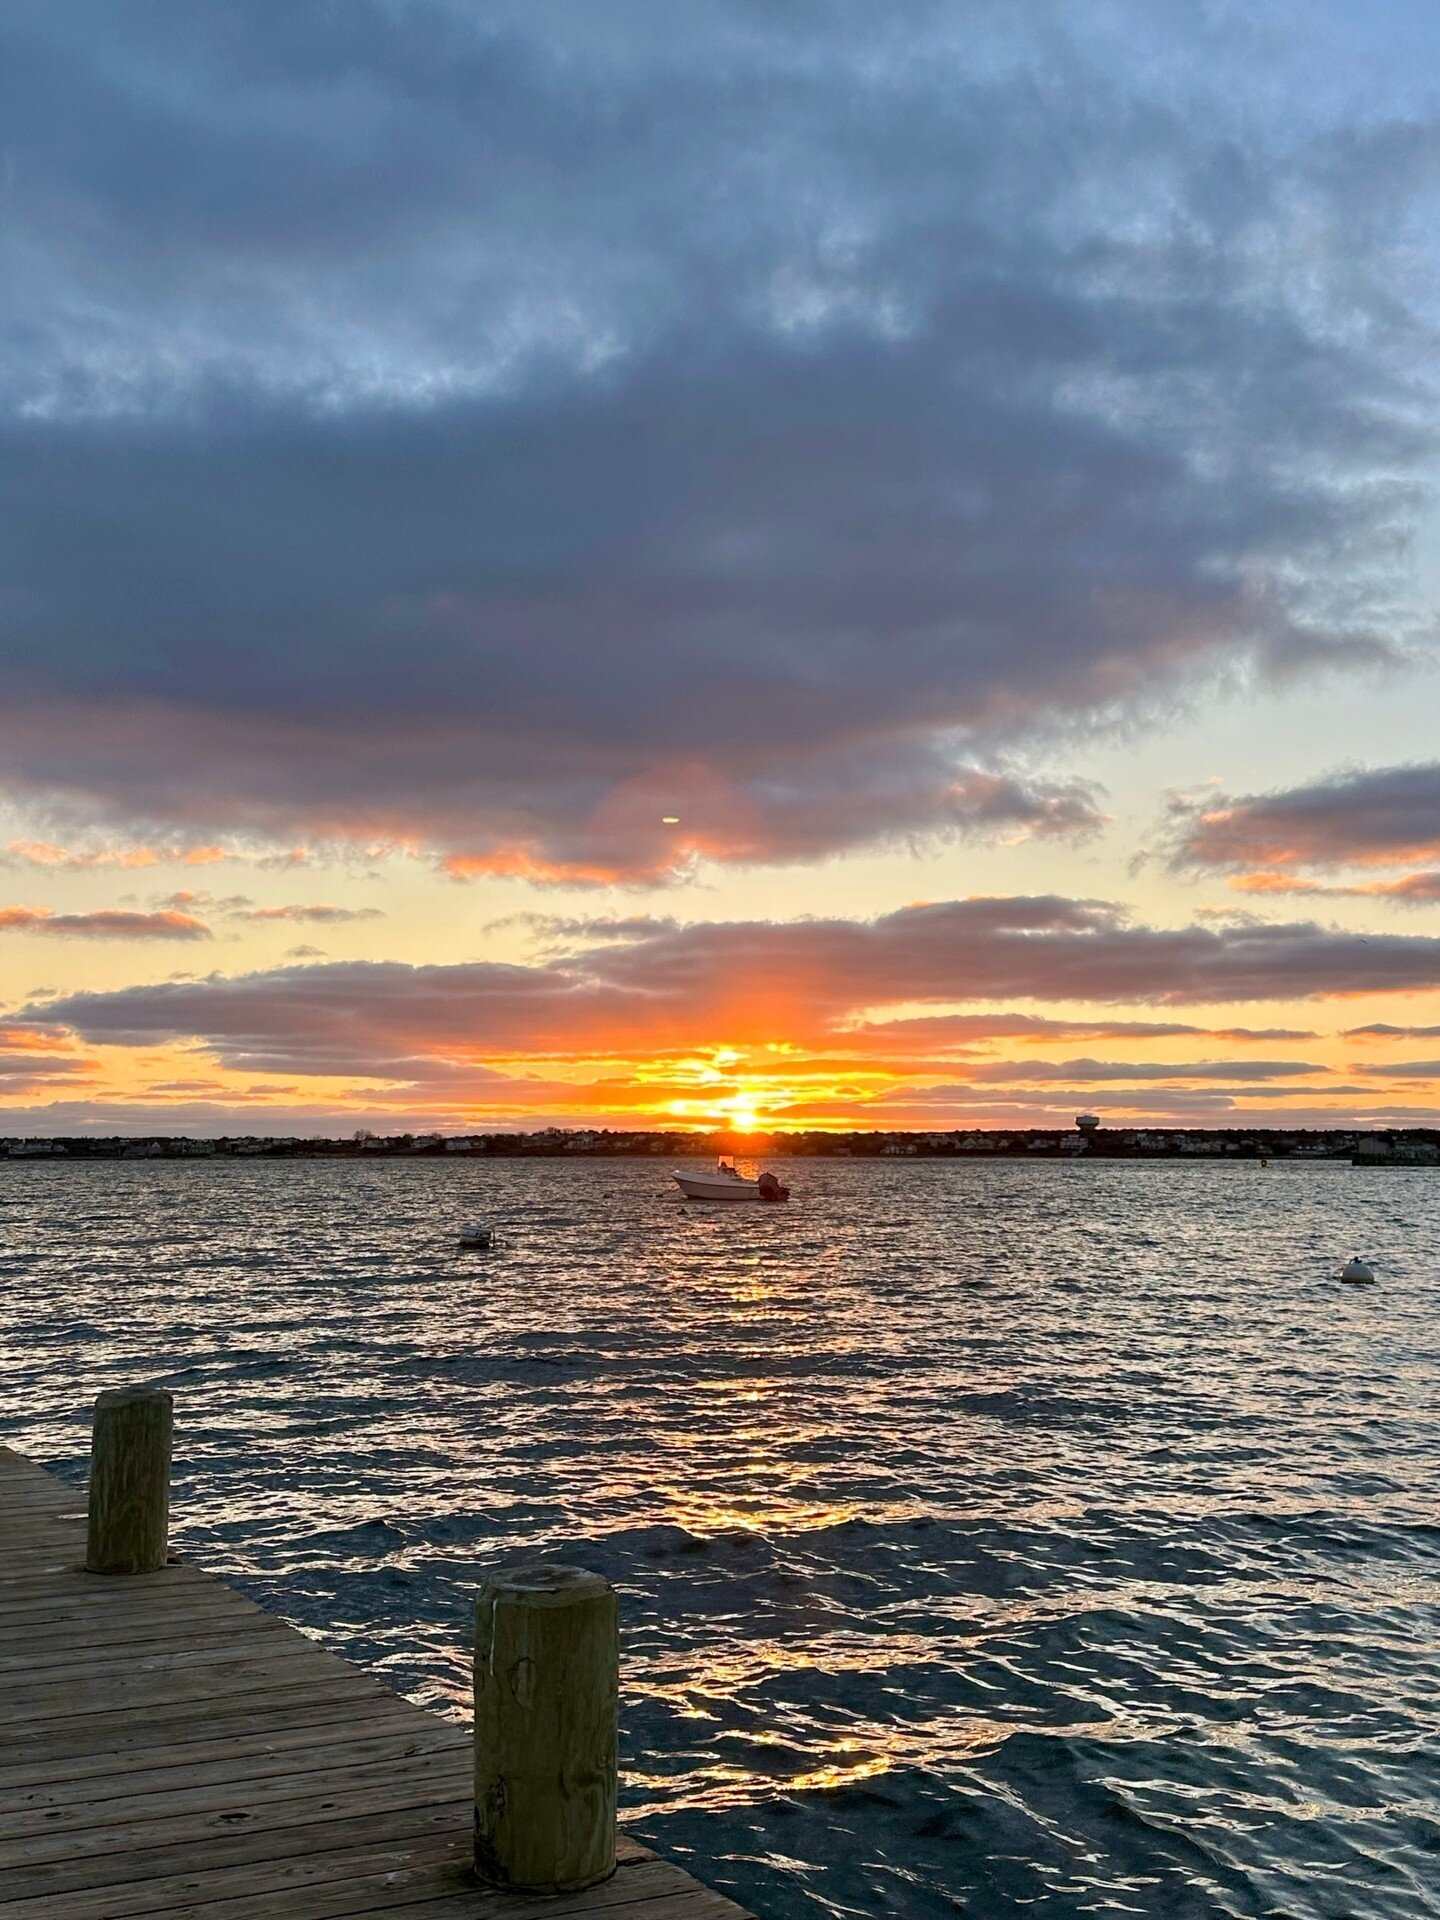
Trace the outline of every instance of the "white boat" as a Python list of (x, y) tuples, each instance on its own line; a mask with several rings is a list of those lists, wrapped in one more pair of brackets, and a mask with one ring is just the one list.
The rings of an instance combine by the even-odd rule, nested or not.
[(714, 1168), (701, 1171), (673, 1169), (673, 1177), (687, 1199), (722, 1201), (775, 1201), (789, 1199), (789, 1190), (781, 1185), (774, 1175), (766, 1172), (754, 1180), (747, 1179), (731, 1164), (721, 1161)]

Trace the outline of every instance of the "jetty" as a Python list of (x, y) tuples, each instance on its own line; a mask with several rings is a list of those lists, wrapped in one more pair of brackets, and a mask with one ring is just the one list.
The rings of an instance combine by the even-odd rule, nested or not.
[(598, 1576), (539, 1566), (486, 1586), (480, 1602), (477, 1734), (415, 1705), (199, 1568), (167, 1554), (170, 1396), (149, 1392), (100, 1396), (88, 1498), (16, 1451), (0, 1446), (0, 1916), (10, 1920), (302, 1920), (553, 1920), (589, 1914), (608, 1920), (750, 1920), (739, 1906), (618, 1833), (615, 1825), (614, 1594)]

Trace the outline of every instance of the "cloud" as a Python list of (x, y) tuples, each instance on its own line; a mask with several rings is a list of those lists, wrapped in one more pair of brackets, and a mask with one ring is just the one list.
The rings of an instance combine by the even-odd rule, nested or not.
[(1428, 872), (1357, 886), (1329, 890), (1296, 878), (1292, 869), (1410, 865), (1440, 859), (1440, 763), (1342, 772), (1310, 784), (1258, 795), (1213, 797), (1200, 802), (1176, 801), (1171, 820), (1171, 864), (1177, 869), (1242, 870), (1235, 884), (1254, 892), (1334, 893), (1339, 897), (1381, 897), (1428, 904), (1440, 900), (1440, 874)]
[(211, 938), (210, 929), (203, 921), (183, 911), (170, 910), (143, 912), (109, 909), (77, 913), (57, 913), (48, 908), (19, 906), (0, 907), (0, 930), (20, 931), (56, 937), (125, 940), (197, 940)]
[[(236, 1100), (227, 1093), (208, 1099), (199, 1096), (51, 1099), (1, 1108), (0, 1129), (11, 1135), (348, 1135), (361, 1125), (383, 1132), (525, 1128), (586, 1124), (682, 1130), (686, 1124), (724, 1124), (713, 1116), (693, 1122), (639, 1115), (621, 1102), (604, 1105), (608, 1089), (599, 1089), (583, 1108), (570, 1097), (554, 1107), (538, 1106), (456, 1108), (418, 1096), (408, 1104), (394, 1093), (368, 1101)], [(1435, 1122), (1435, 1108), (1384, 1102), (1369, 1088), (1364, 1109), (1338, 1104), (1303, 1105), (1306, 1088), (1108, 1089), (1104, 1102), (1107, 1124), (1131, 1126), (1253, 1128), (1329, 1128), (1359, 1125), (1430, 1128)], [(909, 1127), (1070, 1128), (1075, 1111), (1091, 1103), (1088, 1093), (1007, 1091), (998, 1096), (980, 1089), (939, 1087), (907, 1091), (870, 1104), (862, 1115), (851, 1108), (829, 1111), (817, 1106), (789, 1112), (778, 1125), (857, 1124), (885, 1129)]]
[(8, 1102), (43, 1092), (79, 1078), (89, 1078), (98, 1063), (76, 1050), (70, 1037), (48, 1030), (0, 1020), (0, 1098)]
[(1104, 1082), (1214, 1080), (1229, 1082), (1263, 1081), (1328, 1073), (1328, 1068), (1312, 1063), (1284, 1061), (1214, 1061), (1125, 1063), (1082, 1058), (1065, 1061), (1003, 1061), (975, 1067), (968, 1077), (977, 1084), (1061, 1082), (1077, 1085)]
[(695, 9), (657, 35), (642, 10), (494, 5), (217, 10), (151, 0), (107, 24), (64, 4), (13, 18), (4, 62), (12, 251), (1, 295), (0, 467), (11, 558), (0, 584), (0, 760), (14, 795), (79, 818), (219, 842), (231, 834), (387, 842), (448, 860), (451, 872), (598, 880), (683, 874), (697, 859), (795, 861), (917, 837), (1095, 831), (1098, 796), (1039, 765), (1055, 732), (1165, 700), (1186, 677), (1235, 666), (1277, 671), (1390, 656), (1418, 631), (1404, 557), (1434, 440), (1395, 248), (1408, 241), (1403, 184), (1424, 178), (1427, 127), (1302, 123), (1305, 88), (1255, 88), (1247, 59), (1182, 9), (1145, 10), (1146, 60), (1059, 4), (969, 9), (961, 34), (943, 9)]
[(321, 924), (337, 924), (372, 920), (384, 917), (383, 910), (376, 908), (350, 908), (320, 903), (258, 907), (252, 906), (236, 907), (231, 917), (251, 923), (294, 922)]
[(1043, 1016), (1008, 1012), (936, 1015), (884, 1021), (863, 1020), (844, 1032), (844, 1039), (884, 1046), (909, 1043), (935, 1048), (1001, 1039), (1037, 1043), (1052, 1039), (1122, 1040), (1191, 1037), (1225, 1040), (1242, 1044), (1314, 1039), (1318, 1036), (1311, 1030), (1280, 1028), (1210, 1028), (1179, 1022), (1056, 1019)]
[(1242, 1044), (1311, 1040), (1319, 1037), (1314, 1030), (1281, 1028), (1214, 1028), (1203, 1030), (1205, 1038), (1224, 1040)]
[(1440, 1078), (1440, 1060), (1431, 1059), (1383, 1063), (1356, 1064), (1351, 1070), (1357, 1074), (1388, 1078), (1414, 1078), (1428, 1080)]
[[(712, 1046), (776, 1047), (775, 1065), (804, 1067), (807, 1048), (853, 1050), (856, 1023), (883, 1006), (1015, 998), (1178, 1004), (1315, 997), (1440, 987), (1440, 940), (1402, 935), (1362, 937), (1308, 923), (1158, 929), (1130, 924), (1113, 904), (1049, 896), (943, 902), (905, 909), (870, 920), (696, 923), (627, 921), (624, 935), (558, 948), (531, 965), (484, 962), (431, 966), (345, 961), (59, 996), (29, 1010), (31, 1024), (71, 1030), (87, 1042), (139, 1046), (198, 1041), (225, 1067), (250, 1072), (382, 1079), (474, 1090), (497, 1061), (669, 1061)], [(1231, 1082), (1316, 1071), (1302, 1063), (1263, 1061), (1224, 1067)], [(1126, 1077), (1218, 1074), (1214, 1061), (1124, 1067)], [(1105, 1073), (1108, 1067), (1083, 1062), (1000, 1069), (996, 1076)], [(895, 1035), (901, 1056), (924, 1055), (926, 1035)], [(637, 1081), (637, 1098), (655, 1101), (659, 1093)], [(948, 1020), (939, 1046), (954, 1042)]]
[[(1204, 1120), (1205, 1115), (1234, 1111), (1239, 1102), (1259, 1100), (1282, 1101), (1312, 1099), (1335, 1092), (1354, 1092), (1358, 1089), (1272, 1086), (1128, 1087), (1122, 1084), (1108, 1089), (1105, 1109), (1186, 1115)], [(878, 1108), (911, 1103), (917, 1111), (951, 1108), (990, 1111), (995, 1097), (989, 1086), (962, 1083), (907, 1087), (874, 1103)], [(1083, 1080), (1078, 1084), (1061, 1083), (1061, 1089), (1006, 1089), (1003, 1097), (1015, 1112), (1054, 1113), (1070, 1121), (1077, 1105), (1089, 1105), (1089, 1089)], [(1320, 1124), (1336, 1124), (1332, 1110)], [(1045, 1125), (1037, 1116), (1029, 1125)]]
[(12, 840), (6, 843), (4, 865), (21, 864), (52, 870), (83, 871), (111, 868), (130, 869), (154, 865), (167, 858), (176, 858), (191, 864), (204, 864), (212, 857), (222, 857), (218, 849), (196, 848), (166, 854), (151, 846), (137, 845), (77, 850), (38, 840)]
[(69, 1038), (41, 1028), (0, 1021), (0, 1073), (72, 1072), (88, 1063), (75, 1056)]
[(5, 846), (0, 865), (22, 865), (50, 870), (81, 872), (111, 869), (137, 869), (163, 865), (203, 867), (236, 860), (265, 869), (308, 865), (311, 856), (308, 849), (243, 849), (232, 846), (184, 844), (174, 841), (159, 844), (103, 842), (80, 846), (67, 846), (43, 840), (12, 839)]
[(286, 923), (339, 924), (374, 920), (385, 917), (383, 910), (375, 907), (353, 908), (323, 903), (297, 903), (260, 907), (249, 895), (237, 894), (219, 897), (205, 890), (183, 889), (154, 899), (153, 905), (188, 913), (194, 908), (209, 911), (228, 920), (255, 924)]
[(543, 885), (606, 884), (625, 880), (656, 882), (685, 875), (701, 859), (742, 862), (811, 860), (848, 847), (935, 838), (999, 838), (1083, 841), (1105, 825), (1097, 787), (1079, 780), (1061, 783), (1001, 771), (954, 767), (932, 752), (907, 758), (902, 765), (864, 764), (854, 753), (827, 768), (798, 758), (770, 784), (741, 784), (704, 764), (661, 768), (621, 781), (605, 794), (568, 839), (529, 844), (510, 842), (476, 851), (453, 850), (441, 858), (441, 869), (456, 880), (490, 877), (522, 878)]
[(1440, 1039), (1440, 1026), (1404, 1026), (1385, 1023), (1373, 1023), (1344, 1030), (1342, 1037), (1348, 1039), (1374, 1038), (1379, 1039)]
[(588, 952), (583, 963), (612, 986), (732, 1009), (743, 1022), (751, 1006), (850, 1012), (913, 1000), (1026, 998), (1182, 1005), (1424, 988), (1439, 983), (1440, 940), (1410, 935), (1358, 935), (1308, 922), (1195, 925), (1168, 930), (1133, 924), (1116, 904), (1056, 896), (980, 897), (907, 908), (869, 921), (813, 920), (790, 924), (734, 923), (669, 926)]
[(1231, 875), (1228, 882), (1231, 887), (1243, 892), (1328, 898), (1376, 899), (1403, 905), (1426, 906), (1440, 904), (1440, 871), (1424, 871), (1385, 881), (1375, 881), (1349, 886), (1326, 885), (1282, 873), (1262, 872)]
[(151, 896), (149, 904), (154, 907), (188, 914), (195, 910), (202, 910), (230, 916), (253, 905), (249, 896), (238, 894), (218, 896), (207, 889), (184, 888), (162, 895)]
[[(1371, 1089), (1253, 1086), (1185, 1088), (1142, 1087), (1108, 1088), (1102, 1104), (1107, 1124), (1125, 1126), (1328, 1129), (1358, 1125), (1434, 1126), (1434, 1107), (1375, 1106)], [(961, 1084), (905, 1088), (874, 1103), (873, 1115), (889, 1127), (959, 1126), (1036, 1128), (1069, 1126), (1077, 1109), (1092, 1104), (1087, 1090), (1008, 1091), (998, 1103), (990, 1090)], [(1364, 1091), (1367, 1105), (1337, 1104), (1346, 1096)]]

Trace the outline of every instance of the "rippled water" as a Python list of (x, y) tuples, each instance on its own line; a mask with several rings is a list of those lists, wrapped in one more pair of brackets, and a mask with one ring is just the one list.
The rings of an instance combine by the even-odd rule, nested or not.
[[(177, 1546), (424, 1701), (464, 1710), (470, 1595), (484, 1568), (517, 1549), (562, 1548), (623, 1589), (625, 1802), (636, 1832), (773, 1919), (834, 1914), (1440, 1916), (1440, 1173), (1319, 1166), (795, 1162), (789, 1208), (687, 1209), (656, 1162), (0, 1165), (0, 1434), (79, 1478), (91, 1397), (105, 1383), (153, 1377), (177, 1394)], [(479, 1211), (503, 1225), (505, 1246), (486, 1256), (455, 1251), (453, 1224)], [(1375, 1289), (1337, 1286), (1337, 1263), (1359, 1249), (1379, 1267)]]

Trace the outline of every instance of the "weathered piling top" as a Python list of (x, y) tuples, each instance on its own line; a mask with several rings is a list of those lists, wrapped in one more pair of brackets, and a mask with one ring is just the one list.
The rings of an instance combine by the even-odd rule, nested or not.
[(400, 1697), (197, 1568), (181, 1563), (125, 1579), (85, 1572), (85, 1498), (16, 1452), (0, 1446), (0, 1915), (6, 1920), (119, 1920), (139, 1915), (175, 1920), (328, 1920), (396, 1914), (400, 1920), (525, 1920), (595, 1913), (609, 1920), (746, 1920), (739, 1907), (622, 1837), (616, 1874), (587, 1892), (546, 1897), (484, 1890), (470, 1877), (473, 1801), (471, 1735)]

